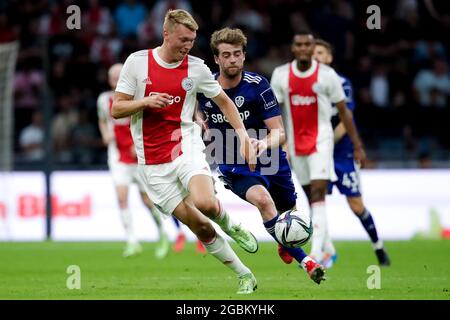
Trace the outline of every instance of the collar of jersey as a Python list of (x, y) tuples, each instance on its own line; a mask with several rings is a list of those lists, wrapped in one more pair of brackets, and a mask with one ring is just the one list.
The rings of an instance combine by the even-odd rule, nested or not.
[(158, 51), (161, 47), (158, 47), (152, 50), (152, 52), (153, 56), (155, 60), (160, 66), (168, 69), (172, 69), (176, 68), (182, 64), (183, 60), (173, 63), (168, 63), (166, 62), (159, 56)]
[[(232, 90), (238, 88), (242, 82), (245, 74), (245, 72), (243, 69), (240, 82), (237, 84), (238, 85), (232, 88), (226, 89), (223, 90)], [(214, 79), (217, 80), (218, 80), (219, 72), (215, 72), (213, 75)]]
[(298, 69), (297, 64), (295, 58), (291, 63), (293, 71), (296, 76), (300, 78), (306, 78), (312, 75), (316, 69), (317, 65), (317, 61), (313, 59), (312, 58), (312, 63), (310, 68), (307, 70), (303, 72)]

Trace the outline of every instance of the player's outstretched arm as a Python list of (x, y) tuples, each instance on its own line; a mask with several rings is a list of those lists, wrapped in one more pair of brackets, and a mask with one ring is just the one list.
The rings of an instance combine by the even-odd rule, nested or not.
[(134, 97), (130, 95), (116, 91), (114, 95), (113, 103), (111, 113), (112, 116), (117, 119), (129, 116), (146, 108), (163, 108), (169, 104), (171, 99), (169, 95), (165, 93), (158, 94), (154, 94), (150, 96), (142, 98), (143, 99), (134, 100)]
[(340, 119), (344, 126), (346, 131), (348, 134), (354, 146), (354, 156), (355, 160), (363, 165), (365, 161), (366, 157), (362, 142), (360, 138), (355, 125), (354, 125), (352, 113), (347, 108), (344, 99), (336, 104), (339, 114)]
[(225, 93), (222, 89), (219, 94), (212, 99), (220, 109), (224, 115), (228, 120), (230, 124), (235, 130), (239, 138), (241, 145), (241, 154), (247, 162), (251, 171), (255, 170), (257, 161), (256, 158), (256, 152), (251, 142), (247, 132), (238, 112), (236, 107), (232, 101)]

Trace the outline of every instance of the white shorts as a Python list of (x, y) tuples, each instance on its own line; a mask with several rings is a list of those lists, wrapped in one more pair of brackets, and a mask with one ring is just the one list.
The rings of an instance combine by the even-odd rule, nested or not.
[(110, 161), (108, 163), (114, 185), (116, 186), (130, 186), (131, 183), (136, 183), (140, 191), (144, 192), (144, 187), (141, 179), (138, 174), (138, 164), (129, 164), (117, 161)]
[(189, 194), (188, 189), (188, 185), (191, 178), (196, 175), (207, 175), (212, 177), (209, 165), (206, 160), (205, 155), (202, 148), (192, 148), (192, 151), (184, 153), (173, 161), (168, 163), (153, 165), (138, 165), (138, 172), (144, 183), (145, 190), (149, 196), (158, 207), (163, 214), (171, 215), (175, 209), (185, 197)]
[(311, 180), (325, 180), (336, 181), (337, 179), (334, 169), (333, 153), (334, 143), (332, 139), (325, 139), (317, 143), (317, 151), (307, 156), (297, 156), (295, 155), (291, 156), (291, 165), (296, 175), (298, 180), (301, 185), (309, 185)]

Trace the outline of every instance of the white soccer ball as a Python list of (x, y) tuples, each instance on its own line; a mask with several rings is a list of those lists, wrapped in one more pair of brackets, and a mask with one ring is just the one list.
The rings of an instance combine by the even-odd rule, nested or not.
[(278, 241), (283, 245), (290, 248), (299, 248), (303, 246), (308, 242), (311, 237), (313, 231), (312, 222), (309, 213), (304, 211), (299, 211), (295, 209), (293, 210), (289, 210), (280, 215), (275, 225), (275, 235)]

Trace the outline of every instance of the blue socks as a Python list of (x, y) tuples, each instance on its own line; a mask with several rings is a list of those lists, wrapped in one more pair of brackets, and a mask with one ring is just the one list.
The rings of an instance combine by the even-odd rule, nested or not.
[[(293, 249), (294, 248), (288, 248), (284, 246), (282, 247), (299, 263), (301, 263), (304, 258), (308, 256), (307, 255), (301, 248), (297, 248)], [(278, 242), (275, 236), (275, 224), (279, 216), (278, 214), (277, 216), (272, 219), (263, 223), (268, 233)]]
[(378, 237), (377, 232), (374, 221), (369, 211), (365, 208), (364, 207), (364, 212), (359, 216), (357, 215), (366, 231), (368, 234), (371, 240), (374, 244), (378, 242), (379, 238)]

